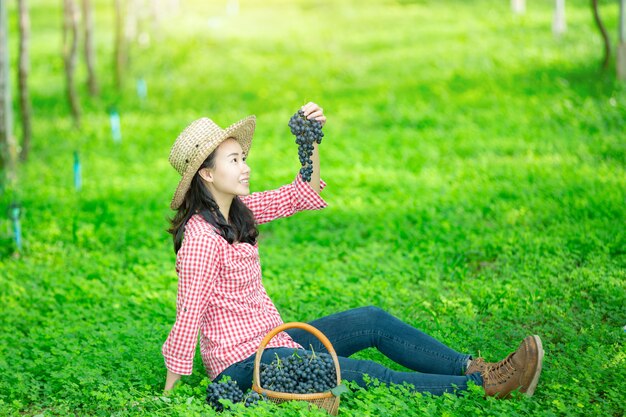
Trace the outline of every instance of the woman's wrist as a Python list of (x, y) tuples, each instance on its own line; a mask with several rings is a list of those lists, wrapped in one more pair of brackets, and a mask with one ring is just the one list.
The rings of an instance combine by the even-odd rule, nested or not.
[(313, 153), (311, 158), (312, 162), (313, 171), (311, 177), (311, 185), (315, 191), (319, 194), (321, 190), (320, 187), (320, 161), (318, 145), (317, 143), (314, 143), (314, 148)]
[(173, 388), (175, 384), (181, 377), (181, 375), (179, 374), (174, 373), (169, 370), (167, 370), (167, 374), (166, 381), (164, 389), (164, 391), (169, 391)]

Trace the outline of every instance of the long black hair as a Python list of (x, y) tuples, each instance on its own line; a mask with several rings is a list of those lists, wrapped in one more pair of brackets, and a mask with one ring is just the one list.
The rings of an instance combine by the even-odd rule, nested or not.
[[(170, 219), (171, 225), (167, 231), (173, 235), (174, 250), (177, 254), (182, 244), (186, 224), (191, 217), (197, 213), (218, 230), (221, 236), (231, 244), (235, 242), (245, 242), (255, 245), (258, 235), (258, 229), (252, 212), (239, 198), (235, 197), (231, 205), (229, 214), (230, 224), (223, 216), (211, 193), (203, 183), (200, 174), (196, 172), (186, 193), (183, 201), (174, 217)], [(201, 165), (198, 171), (204, 168), (215, 168), (215, 149)]]

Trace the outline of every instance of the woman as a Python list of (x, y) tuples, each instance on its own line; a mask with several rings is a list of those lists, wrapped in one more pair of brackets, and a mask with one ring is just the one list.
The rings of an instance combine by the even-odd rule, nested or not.
[[(292, 183), (274, 190), (249, 194), (250, 169), (246, 163), (255, 126), (255, 116), (249, 116), (224, 130), (207, 118), (195, 121), (180, 134), (173, 146), (169, 160), (182, 177), (170, 206), (177, 211), (170, 229), (177, 255), (176, 268), (179, 277), (176, 321), (162, 349), (167, 370), (165, 390), (169, 392), (181, 375), (190, 375), (199, 331), (203, 363), (212, 381), (228, 376), (237, 381), (242, 391), (251, 387), (254, 356), (262, 338), (271, 330), (284, 322), (263, 287), (257, 244), (257, 225), (301, 211), (323, 209), (327, 203), (318, 195), (326, 185), (320, 178), (318, 145), (314, 144), (312, 181), (306, 183), (299, 174)], [(376, 307), (363, 307), (324, 317), (309, 323), (326, 335), (339, 357), (342, 379), (354, 381), (364, 387), (364, 374), (386, 383), (409, 383), (416, 391), (437, 394), (467, 389), (469, 381), (484, 387), (486, 395), (505, 397), (517, 389), (529, 396), (533, 395), (541, 370), (543, 351), (539, 336), (527, 336), (516, 351), (498, 363), (491, 363), (454, 350)], [(303, 330), (293, 329), (279, 334), (269, 342), (261, 360), (269, 364), (274, 356), (290, 356), (296, 350), (311, 347), (317, 352), (325, 352), (325, 348), (314, 336)], [(349, 355), (369, 347), (375, 347), (392, 360), (416, 372), (396, 372), (372, 361), (351, 359)], [(325, 124), (326, 118), (317, 103), (307, 103), (302, 109), (306, 117)]]

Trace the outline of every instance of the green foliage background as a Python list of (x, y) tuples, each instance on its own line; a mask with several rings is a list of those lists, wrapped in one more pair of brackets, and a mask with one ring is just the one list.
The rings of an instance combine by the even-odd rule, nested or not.
[[(175, 137), (191, 120), (208, 115), (224, 127), (248, 114), (257, 114), (258, 125), (250, 159), (253, 191), (274, 188), (292, 180), (298, 169), (296, 149), (286, 124), (291, 114), (310, 99), (323, 105), (328, 118), (321, 154), (327, 210), (299, 214), (261, 227), (261, 255), (265, 285), (286, 321), (305, 321), (353, 307), (376, 304), (460, 351), (480, 354), (492, 361), (506, 356), (526, 334), (541, 334), (546, 348), (544, 371), (535, 397), (501, 401), (483, 399), (478, 387), (465, 397), (412, 395), (400, 386), (356, 390), (342, 400), (340, 416), (397, 415), (460, 416), (470, 415), (623, 416), (626, 387), (626, 272), (626, 174), (626, 89), (612, 71), (599, 71), (602, 47), (587, 1), (567, 1), (568, 32), (558, 40), (551, 35), (552, 2), (529, 2), (525, 16), (513, 16), (508, 2), (409, 0), (242, 1), (239, 15), (225, 15), (225, 2), (182, 2), (181, 14), (170, 14), (152, 34), (150, 47), (133, 46), (131, 67), (122, 92), (113, 89), (113, 13), (110, 1), (97, 1), (98, 76), (103, 88), (100, 98), (90, 99), (82, 85), (83, 128), (74, 131), (64, 96), (59, 1), (32, 0), (32, 97), (34, 108), (34, 146), (30, 161), (20, 168), (20, 187), (2, 195), (3, 212), (14, 196), (23, 203), (22, 225), (25, 249), (14, 258), (9, 219), (0, 220), (1, 249), (0, 268), (0, 415), (213, 415), (202, 402), (207, 380), (198, 353), (194, 372), (168, 397), (161, 396), (166, 374), (160, 350), (175, 318), (176, 279), (172, 244), (166, 232), (169, 202), (178, 178), (166, 160)], [(306, 415), (319, 413), (293, 404), (234, 410), (241, 415)], [(117, 145), (111, 140), (106, 107), (116, 103), (122, 116), (123, 142)], [(617, 33), (617, 3), (606, 2), (600, 9), (612, 34)], [(83, 190), (73, 190), (73, 151), (79, 150), (83, 167)], [(144, 76), (150, 92), (146, 103), (135, 96), (135, 79)], [(17, 32), (15, 4), (11, 3), (11, 54), (15, 58)], [(401, 369), (374, 350), (358, 354)]]

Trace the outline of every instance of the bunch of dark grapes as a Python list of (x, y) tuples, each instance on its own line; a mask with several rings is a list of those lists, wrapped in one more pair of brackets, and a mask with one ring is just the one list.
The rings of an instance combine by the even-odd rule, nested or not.
[(281, 358), (277, 356), (271, 364), (261, 364), (260, 383), (263, 388), (275, 391), (281, 392), (301, 394), (325, 392), (330, 390), (337, 385), (337, 378), (334, 363), (331, 356), (327, 354), (311, 352), (299, 353), (296, 351), (292, 356)]
[(260, 401), (264, 400), (266, 398), (261, 397), (258, 393), (254, 391), (250, 391), (245, 397), (245, 406), (248, 407), (255, 405)]
[(207, 395), (206, 402), (218, 411), (223, 411), (223, 406), (219, 401), (220, 399), (229, 400), (234, 404), (243, 400), (243, 393), (238, 386), (237, 382), (233, 380), (222, 381), (208, 385), (207, 390)]
[(313, 142), (320, 144), (324, 135), (322, 131), (322, 124), (315, 120), (310, 120), (306, 118), (303, 111), (301, 109), (291, 117), (288, 124), (292, 134), (296, 136), (296, 142), (298, 145), (298, 153), (300, 162), (302, 166), (300, 172), (304, 181), (310, 182), (313, 170), (311, 157), (314, 149)]
[(223, 404), (218, 400), (229, 400), (233, 403), (243, 402), (246, 407), (255, 405), (263, 399), (258, 393), (251, 391), (244, 395), (236, 381), (232, 380), (227, 381), (222, 381), (208, 385), (206, 401), (211, 406), (217, 411), (223, 411)]

